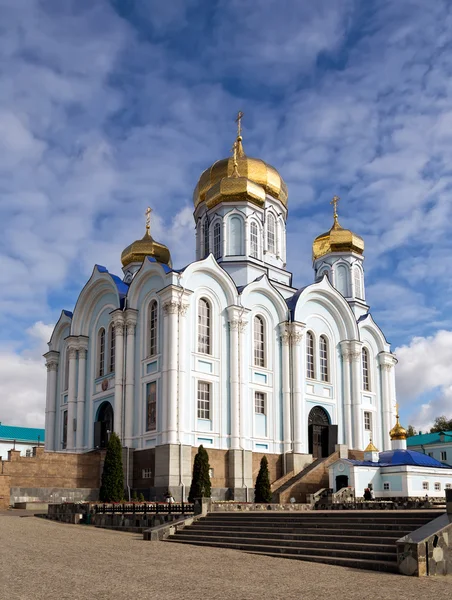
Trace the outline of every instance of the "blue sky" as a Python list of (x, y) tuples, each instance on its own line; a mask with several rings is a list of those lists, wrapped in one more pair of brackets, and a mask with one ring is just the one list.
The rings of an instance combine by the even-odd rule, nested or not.
[(191, 193), (203, 168), (228, 154), (234, 137), (234, 115), (240, 108), (244, 113), (244, 141), (246, 153), (265, 159), (279, 170), (289, 186), (288, 265), (298, 286), (312, 282), (311, 249), (312, 239), (331, 225), (330, 197), (340, 195), (340, 222), (365, 237), (367, 299), (399, 358), (398, 393), (404, 419), (425, 428), (437, 414), (452, 414), (451, 203), (452, 82), (451, 7), (448, 1), (401, 0), (395, 1), (301, 0), (228, 1), (180, 0), (161, 2), (149, 0), (0, 0), (0, 160), (1, 273), (0, 306), (0, 373), (3, 391), (0, 421), (42, 425), (46, 375), (40, 354), (61, 308), (72, 309), (78, 293), (97, 262), (120, 274), (120, 252), (142, 233), (144, 207), (153, 207), (153, 235), (169, 245), (175, 265), (182, 266), (194, 253)]

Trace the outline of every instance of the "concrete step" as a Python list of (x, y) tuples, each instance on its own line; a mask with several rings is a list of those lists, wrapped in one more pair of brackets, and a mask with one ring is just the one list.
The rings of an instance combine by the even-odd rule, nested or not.
[(250, 522), (271, 521), (276, 523), (295, 522), (312, 522), (335, 523), (354, 522), (377, 523), (383, 522), (387, 523), (414, 522), (423, 523), (428, 522), (444, 513), (440, 513), (431, 515), (402, 515), (399, 513), (381, 513), (377, 515), (371, 514), (361, 514), (358, 516), (351, 513), (332, 512), (326, 513), (314, 513), (294, 516), (286, 514), (282, 515), (267, 513), (257, 514), (235, 513), (231, 514), (225, 513), (210, 513), (205, 518), (211, 521), (245, 521)]
[(300, 545), (296, 546), (280, 545), (275, 544), (275, 539), (272, 544), (264, 545), (252, 539), (238, 539), (229, 541), (197, 539), (188, 539), (177, 534), (165, 540), (177, 543), (186, 543), (192, 545), (197, 545), (250, 551), (255, 552), (269, 552), (280, 555), (302, 555), (308, 557), (317, 557), (328, 558), (335, 557), (351, 559), (368, 560), (370, 565), (373, 561), (383, 561), (390, 562), (391, 556), (396, 564), (396, 554), (392, 555), (388, 555), (388, 553), (371, 550), (363, 550), (357, 549), (353, 550), (333, 548), (313, 548)]
[[(397, 524), (393, 523), (390, 524), (386, 523), (327, 523), (323, 521), (318, 522), (310, 522), (294, 523), (292, 522), (284, 523), (264, 522), (266, 527), (270, 527), (279, 531), (285, 529), (291, 530), (297, 528), (301, 528), (305, 530), (327, 529), (345, 531), (363, 530), (374, 531), (413, 531), (426, 523), (409, 523), (411, 522)], [(220, 527), (228, 528), (236, 526), (240, 526), (240, 522), (234, 521), (216, 521), (214, 522), (210, 521), (207, 523)], [(247, 526), (259, 527), (261, 523), (247, 522)]]
[(188, 535), (192, 533), (198, 536), (204, 536), (206, 539), (217, 536), (238, 537), (242, 536), (259, 538), (268, 538), (282, 540), (299, 540), (317, 542), (327, 541), (328, 542), (343, 542), (359, 544), (362, 543), (368, 543), (380, 545), (395, 545), (399, 534), (391, 536), (373, 536), (364, 535), (360, 536), (354, 535), (331, 534), (327, 531), (320, 534), (314, 534), (302, 532), (293, 532), (279, 533), (276, 537), (273, 531), (258, 531), (250, 528), (239, 531), (232, 531), (224, 529), (217, 529), (207, 530), (189, 526), (179, 533), (184, 535)]
[(188, 528), (184, 531), (181, 531), (176, 534), (178, 537), (194, 541), (202, 541), (220, 543), (253, 543), (260, 546), (273, 546), (277, 543), (285, 547), (297, 548), (301, 547), (310, 549), (316, 551), (317, 549), (342, 550), (365, 552), (375, 552), (389, 554), (396, 554), (396, 545), (393, 540), (385, 544), (375, 544), (364, 539), (358, 543), (354, 540), (350, 541), (333, 541), (324, 539), (320, 540), (307, 540), (301, 537), (295, 539), (258, 537), (252, 533), (239, 536), (229, 535), (224, 532), (220, 532), (216, 535), (207, 536), (197, 534)]
[(327, 536), (336, 537), (339, 539), (346, 537), (369, 537), (376, 540), (383, 538), (396, 540), (414, 530), (410, 528), (393, 530), (370, 530), (366, 528), (345, 530), (337, 530), (326, 528), (306, 528), (300, 527), (284, 528), (278, 529), (274, 527), (265, 527), (260, 525), (254, 527), (244, 524), (240, 526), (231, 526), (219, 527), (218, 525), (199, 523), (191, 525), (190, 529), (205, 533), (220, 531), (227, 531), (239, 534), (246, 531), (252, 531), (261, 534), (269, 535), (268, 534), (281, 536), (288, 535), (301, 535), (305, 537), (319, 538)]

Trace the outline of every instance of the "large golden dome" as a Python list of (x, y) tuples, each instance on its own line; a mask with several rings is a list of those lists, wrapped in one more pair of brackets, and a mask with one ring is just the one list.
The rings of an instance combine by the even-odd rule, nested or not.
[(124, 267), (125, 267), (134, 262), (143, 262), (148, 255), (155, 258), (157, 262), (170, 266), (171, 266), (171, 258), (169, 249), (164, 245), (154, 240), (150, 234), (150, 215), (151, 209), (148, 209), (147, 213), (146, 231), (145, 235), (140, 239), (135, 241), (124, 249), (121, 255), (121, 261)]
[(243, 198), (262, 206), (267, 194), (279, 201), (287, 208), (288, 193), (286, 184), (276, 169), (262, 160), (246, 156), (243, 148), (240, 121), (242, 114), (238, 113), (239, 131), (234, 146), (234, 156), (217, 161), (213, 165), (203, 172), (194, 191), (193, 199), (195, 208), (202, 202), (206, 202), (207, 207), (210, 208), (223, 201), (232, 201)]
[(362, 255), (364, 251), (364, 240), (359, 236), (350, 230), (342, 228), (339, 223), (336, 209), (336, 205), (339, 198), (335, 195), (333, 202), (335, 206), (334, 215), (334, 222), (332, 228), (328, 231), (316, 237), (312, 247), (313, 261), (332, 252), (355, 252)]

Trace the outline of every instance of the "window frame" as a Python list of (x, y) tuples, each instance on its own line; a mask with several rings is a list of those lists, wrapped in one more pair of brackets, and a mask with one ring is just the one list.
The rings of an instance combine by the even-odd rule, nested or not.
[(353, 268), (353, 280), (354, 294), (357, 299), (363, 299), (362, 282), (362, 277), (361, 270), (356, 264)]
[(209, 254), (210, 246), (210, 241), (209, 236), (210, 238), (209, 224), (207, 216), (206, 216), (203, 221), (202, 228), (202, 240), (203, 258), (207, 258)]
[[(201, 354), (212, 355), (212, 304), (206, 297), (202, 296), (198, 299), (198, 309), (197, 332), (197, 352)], [(200, 307), (205, 307), (205, 313), (204, 315)], [(201, 333), (203, 327), (205, 333)], [(204, 318), (205, 322), (202, 322)]]
[[(145, 421), (146, 433), (151, 433), (157, 431), (157, 397), (158, 389), (156, 380), (154, 380), (146, 383), (145, 389), (146, 393), (145, 406), (146, 410)], [(152, 396), (151, 393), (152, 388), (153, 389)]]
[(383, 491), (389, 491), (391, 490), (390, 483), (391, 482), (383, 482)]
[(255, 390), (254, 395), (254, 413), (257, 415), (262, 415), (266, 416), (267, 401), (266, 400), (266, 393), (259, 390)]
[(214, 224), (213, 229), (213, 254), (216, 260), (222, 257), (222, 245), (221, 226), (221, 222), (217, 220)]
[(441, 491), (441, 482), (434, 482), (434, 491)]
[(67, 448), (68, 428), (68, 410), (66, 409), (67, 410), (63, 410), (62, 419), (62, 448), (63, 450)]
[[(253, 366), (260, 368), (266, 368), (266, 329), (265, 322), (264, 318), (260, 315), (254, 315), (253, 322)], [(258, 328), (257, 323), (260, 323)]]
[(329, 345), (327, 337), (323, 333), (319, 339), (319, 357), (320, 379), (321, 381), (327, 383), (330, 381), (329, 356)]
[(116, 344), (116, 335), (115, 326), (112, 322), (109, 329), (109, 348), (108, 373), (114, 373), (115, 371)]
[(68, 391), (69, 383), (69, 348), (70, 347), (66, 346), (65, 353), (64, 373), (63, 374), (63, 392), (67, 392)]
[(158, 303), (156, 299), (152, 299), (149, 304), (148, 309), (148, 327), (147, 327), (149, 339), (148, 340), (148, 357), (155, 357), (158, 353)]
[(447, 461), (447, 451), (441, 451), (441, 461)]
[(306, 378), (311, 379), (315, 379), (315, 342), (314, 335), (310, 330), (306, 334)]
[(252, 258), (259, 259), (259, 229), (258, 225), (255, 221), (251, 221), (250, 226), (250, 257)]
[(364, 430), (372, 432), (372, 412), (370, 411), (365, 411), (363, 412), (364, 422)]
[(276, 219), (273, 213), (270, 212), (267, 217), (267, 252), (277, 255), (277, 246), (276, 223)]
[(97, 377), (99, 378), (105, 376), (105, 355), (106, 339), (106, 335), (105, 328), (101, 327), (98, 332), (98, 336), (97, 361)]
[[(197, 419), (201, 420), (205, 420), (212, 421), (212, 383), (208, 381), (202, 380), (197, 380)], [(206, 395), (206, 397), (201, 397), (202, 393)], [(202, 390), (201, 388), (205, 386)]]
[(369, 360), (369, 350), (365, 347), (363, 347), (361, 353), (362, 375), (362, 385), (364, 391), (371, 391), (371, 381), (369, 365), (370, 361)]
[(423, 481), (422, 484), (422, 489), (425, 491), (429, 491), (429, 482), (427, 481)]

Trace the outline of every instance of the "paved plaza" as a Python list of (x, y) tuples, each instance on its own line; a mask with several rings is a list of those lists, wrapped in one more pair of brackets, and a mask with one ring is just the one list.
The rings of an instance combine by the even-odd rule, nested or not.
[(237, 551), (155, 542), (144, 542), (138, 535), (96, 529), (86, 526), (61, 524), (18, 513), (0, 512), (0, 599), (5, 600), (78, 600), (155, 599), (212, 600), (216, 599), (249, 600), (332, 599), (415, 600), (450, 599), (452, 577), (428, 578), (417, 579), (400, 576), (242, 553)]

